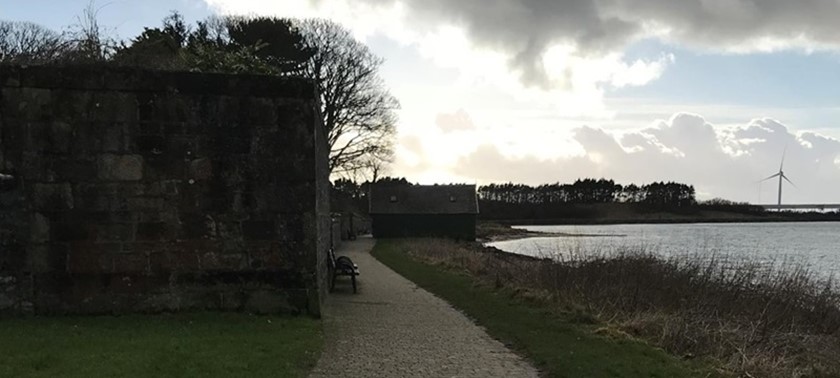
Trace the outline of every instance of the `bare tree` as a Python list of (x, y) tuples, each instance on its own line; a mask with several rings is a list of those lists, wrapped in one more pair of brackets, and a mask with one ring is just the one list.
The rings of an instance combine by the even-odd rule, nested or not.
[(383, 164), (392, 161), (396, 119), (396, 111), (400, 104), (386, 89), (383, 81), (377, 73), (383, 61), (372, 53), (367, 46), (356, 40), (348, 30), (338, 24), (327, 20), (316, 19), (302, 21), (299, 26), (306, 45), (313, 54), (304, 68), (304, 75), (312, 79), (317, 83), (321, 98), (323, 121), (330, 148), (330, 169), (333, 174), (357, 177), (371, 171), (378, 175), (382, 170)]
[(36, 24), (28, 22), (16, 22), (0, 21), (0, 62), (11, 63), (30, 63), (50, 61), (54, 60), (61, 56), (67, 47), (60, 34)]
[(81, 15), (77, 16), (77, 23), (71, 26), (67, 34), (71, 46), (69, 52), (65, 58), (72, 61), (89, 62), (95, 62), (106, 61), (113, 56), (117, 50), (118, 44), (113, 38), (109, 37), (103, 26), (99, 23), (98, 16), (99, 11), (104, 7), (96, 7), (95, 2), (92, 0), (84, 10)]

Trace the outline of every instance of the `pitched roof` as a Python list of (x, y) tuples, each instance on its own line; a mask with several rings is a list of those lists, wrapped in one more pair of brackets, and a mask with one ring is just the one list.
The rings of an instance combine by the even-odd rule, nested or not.
[(475, 185), (413, 185), (409, 186), (379, 185), (372, 185), (370, 192), (370, 214), (478, 214), (478, 207)]

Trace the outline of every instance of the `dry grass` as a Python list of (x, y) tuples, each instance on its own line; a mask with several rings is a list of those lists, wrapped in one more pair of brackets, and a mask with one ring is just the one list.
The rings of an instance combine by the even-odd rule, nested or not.
[(523, 229), (513, 228), (509, 226), (493, 222), (481, 221), (476, 226), (476, 236), (478, 240), (502, 240), (527, 236), (530, 232)]
[(821, 279), (805, 268), (788, 262), (760, 263), (731, 259), (717, 255), (665, 258), (644, 251), (622, 250), (606, 253), (589, 254), (579, 250), (549, 259), (536, 259), (506, 253), (472, 244), (460, 244), (439, 240), (416, 240), (408, 244), (411, 255), (428, 262), (467, 272), (492, 285), (517, 290), (525, 299), (542, 303), (576, 315), (583, 322), (593, 321), (603, 325), (597, 332), (612, 337), (633, 337), (643, 339), (684, 358), (712, 358), (722, 368), (741, 376), (766, 377), (840, 377), (840, 293), (834, 281)]

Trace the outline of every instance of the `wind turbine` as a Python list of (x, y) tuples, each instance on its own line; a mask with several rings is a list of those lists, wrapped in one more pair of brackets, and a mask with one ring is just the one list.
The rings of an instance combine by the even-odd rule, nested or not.
[(779, 172), (764, 179), (759, 182), (763, 182), (777, 177), (779, 178), (778, 193), (778, 205), (781, 206), (782, 194), (783, 180), (786, 181), (795, 187), (796, 185), (786, 177), (783, 171), (783, 167), (786, 153), (786, 149), (785, 148), (782, 158), (780, 166)]

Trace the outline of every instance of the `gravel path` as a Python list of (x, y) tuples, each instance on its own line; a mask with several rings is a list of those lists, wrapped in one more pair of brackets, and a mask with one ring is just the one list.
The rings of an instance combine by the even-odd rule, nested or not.
[(446, 302), (427, 292), (383, 265), (368, 253), (376, 242), (368, 237), (352, 242), (344, 242), (337, 255), (347, 255), (360, 267), (359, 294), (353, 294), (348, 277), (339, 277), (335, 292), (330, 295), (324, 308), (325, 348), (322, 356), (310, 377), (538, 377), (537, 371), (520, 357), (514, 354)]

